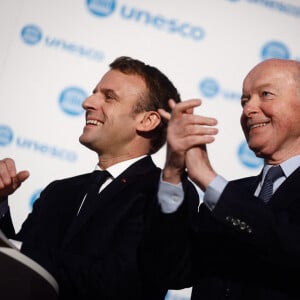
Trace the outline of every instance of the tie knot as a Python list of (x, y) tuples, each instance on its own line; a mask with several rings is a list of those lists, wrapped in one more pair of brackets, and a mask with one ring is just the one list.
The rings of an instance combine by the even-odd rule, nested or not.
[(274, 181), (284, 175), (282, 169), (280, 165), (276, 166), (272, 166), (268, 171), (266, 175), (265, 180), (269, 180), (273, 182), (271, 183), (274, 183)]
[(99, 171), (101, 170), (96, 170), (92, 172), (90, 178), (90, 182), (93, 184), (99, 185), (99, 186), (103, 184), (105, 181), (110, 175), (110, 174), (107, 170)]

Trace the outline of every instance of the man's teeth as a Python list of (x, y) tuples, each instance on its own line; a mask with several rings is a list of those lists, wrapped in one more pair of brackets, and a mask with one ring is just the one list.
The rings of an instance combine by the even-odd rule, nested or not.
[(255, 124), (251, 126), (250, 125), (250, 129), (254, 129), (254, 128), (266, 126), (268, 123), (258, 123), (260, 124)]
[(95, 120), (87, 120), (86, 123), (87, 125), (91, 124), (92, 125), (100, 125), (101, 123), (99, 121)]

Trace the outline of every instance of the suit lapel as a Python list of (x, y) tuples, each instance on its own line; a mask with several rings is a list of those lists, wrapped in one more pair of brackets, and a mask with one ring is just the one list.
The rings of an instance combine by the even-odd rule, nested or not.
[(270, 200), (268, 204), (273, 208), (276, 209), (282, 209), (288, 207), (292, 202), (296, 200), (298, 201), (300, 197), (300, 168), (297, 168), (281, 185), (273, 195)]
[(237, 186), (248, 194), (250, 195), (254, 195), (256, 189), (261, 179), (262, 173), (262, 171), (259, 175), (248, 177), (234, 180), (230, 181), (235, 184), (237, 184)]
[(136, 183), (137, 178), (142, 178), (143, 174), (145, 174), (156, 168), (150, 156), (148, 156), (133, 164), (110, 183), (99, 195), (99, 199), (93, 203), (93, 207), (86, 214), (77, 216), (77, 215), (74, 216), (73, 221), (66, 235), (65, 239), (65, 243), (66, 243), (75, 236), (94, 214), (100, 209), (104, 209), (112, 201), (116, 201), (116, 199), (122, 199), (122, 191), (131, 185)]
[(98, 210), (96, 209), (102, 208), (111, 202), (115, 198), (122, 199), (122, 191), (132, 185), (136, 184), (138, 178), (142, 178), (143, 175), (147, 173), (156, 168), (150, 156), (148, 156), (138, 161), (132, 165), (111, 182), (100, 194), (100, 201), (97, 201), (93, 210), (90, 215), (94, 214)]
[[(267, 205), (268, 205), (273, 209), (283, 209), (287, 207), (294, 201), (300, 199), (300, 168), (297, 168), (281, 185), (272, 196)], [(247, 178), (246, 180), (242, 179), (241, 184), (246, 191), (247, 189), (250, 194), (254, 194), (255, 191), (261, 179), (262, 171), (258, 176), (254, 177)]]

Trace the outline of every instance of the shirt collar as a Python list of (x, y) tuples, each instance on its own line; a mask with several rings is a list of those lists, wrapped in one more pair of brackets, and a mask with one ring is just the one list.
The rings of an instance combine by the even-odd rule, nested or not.
[[(137, 161), (147, 156), (148, 155), (144, 155), (142, 156), (136, 157), (132, 159), (126, 160), (115, 164), (106, 169), (111, 175), (114, 178), (118, 177), (118, 176), (130, 166)], [(99, 167), (98, 163), (95, 168), (95, 170), (103, 170)]]
[[(286, 177), (290, 176), (299, 166), (300, 168), (300, 155), (297, 155), (287, 160), (280, 164), (281, 167), (285, 176)], [(263, 179), (269, 169), (270, 167), (271, 169), (272, 165), (267, 165), (267, 163), (264, 167), (263, 172)]]

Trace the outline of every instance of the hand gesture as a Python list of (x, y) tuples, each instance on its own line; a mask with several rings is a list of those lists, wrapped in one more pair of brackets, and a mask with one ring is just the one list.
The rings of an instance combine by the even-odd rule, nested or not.
[(170, 100), (170, 106), (173, 112), (169, 113), (162, 109), (159, 110), (160, 115), (168, 121), (167, 140), (167, 156), (163, 174), (163, 179), (172, 183), (176, 183), (180, 182), (182, 173), (186, 167), (186, 154), (189, 149), (210, 143), (214, 141), (214, 135), (218, 132), (216, 128), (212, 127), (217, 124), (217, 120), (213, 118), (193, 114), (193, 109), (201, 105), (201, 99), (191, 99), (176, 104), (173, 100)]
[(16, 169), (14, 160), (10, 158), (6, 158), (2, 160), (0, 160), (0, 199), (4, 199), (9, 195), (13, 193), (22, 183), (24, 181), (29, 177), (29, 172), (24, 170), (24, 171), (17, 172)]

